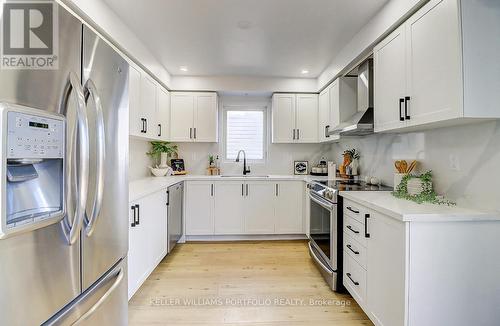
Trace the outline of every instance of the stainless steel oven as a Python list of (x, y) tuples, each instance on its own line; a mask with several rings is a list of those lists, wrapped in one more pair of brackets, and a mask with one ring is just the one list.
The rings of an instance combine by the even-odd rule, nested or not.
[(310, 211), (309, 246), (310, 254), (320, 271), (332, 290), (336, 291), (338, 287), (337, 269), (339, 265), (338, 258), (338, 247), (339, 243), (338, 234), (338, 227), (337, 210), (336, 195), (330, 200), (323, 197), (313, 185), (309, 191)]

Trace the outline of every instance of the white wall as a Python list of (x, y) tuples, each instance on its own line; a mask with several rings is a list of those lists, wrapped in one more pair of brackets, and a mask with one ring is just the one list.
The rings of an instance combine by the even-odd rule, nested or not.
[(128, 52), (168, 87), (170, 87), (171, 81), (171, 77), (168, 72), (141, 41), (103, 1), (99, 0), (58, 0), (58, 2), (65, 4), (79, 15), (78, 11), (85, 13), (92, 22), (88, 22), (91, 26), (95, 25), (99, 26), (98, 31), (109, 35), (114, 43), (118, 43), (124, 50)]
[(423, 3), (429, 0), (391, 0), (360, 30), (332, 61), (330, 65), (322, 72), (318, 78), (318, 82), (317, 89), (320, 89), (329, 83), (333, 78), (347, 67), (359, 57), (368, 54), (385, 33), (400, 24), (405, 16)]
[(177, 90), (210, 90), (231, 92), (317, 92), (317, 80), (310, 78), (279, 78), (263, 77), (241, 76), (172, 76), (172, 89)]
[[(400, 159), (412, 160), (417, 159), (420, 163), (420, 172), (433, 170), (435, 188), (437, 192), (461, 203), (484, 209), (495, 209), (500, 210), (499, 190), (500, 182), (500, 121), (494, 121), (404, 134), (377, 134), (360, 138), (345, 139), (334, 145), (330, 155), (340, 165), (342, 157), (341, 153), (348, 148), (356, 148), (360, 150), (361, 156), (360, 162), (362, 175), (378, 176), (386, 184), (393, 185), (394, 161)], [(450, 169), (450, 160), (458, 160), (459, 170)]]
[(129, 139), (129, 181), (132, 181), (147, 177), (151, 175), (150, 171), (148, 167), (153, 165), (151, 158), (145, 154), (150, 150), (150, 145), (149, 141), (148, 141), (131, 137)]

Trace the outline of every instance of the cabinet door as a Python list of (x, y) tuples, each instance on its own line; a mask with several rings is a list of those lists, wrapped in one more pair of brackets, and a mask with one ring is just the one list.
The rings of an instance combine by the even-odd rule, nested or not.
[(374, 48), (374, 129), (377, 132), (401, 128), (406, 126), (404, 119), (404, 99), (407, 94), (406, 79), (407, 81), (406, 66), (406, 53), (405, 30), (404, 25), (396, 30)]
[[(130, 204), (129, 217), (129, 239), (128, 262), (128, 298), (130, 299), (147, 277), (148, 269), (148, 241), (147, 230), (142, 222), (135, 226), (134, 219), (134, 210), (131, 209), (136, 205), (139, 205), (139, 213), (135, 208), (135, 214), (141, 213), (140, 210), (145, 207), (142, 200), (139, 200)], [(136, 220), (138, 217), (136, 214)]]
[(408, 94), (410, 98), (408, 105), (408, 125), (418, 125), (461, 117), (463, 113), (462, 107), (461, 56), (460, 25), (459, 21), (458, 0), (432, 0), (409, 19), (405, 25), (406, 30), (408, 61)]
[(194, 97), (193, 93), (183, 93), (171, 92), (171, 110), (170, 121), (172, 121), (170, 128), (170, 140), (178, 142), (189, 142), (193, 140), (194, 107)]
[(153, 270), (166, 254), (167, 252), (167, 235), (166, 231), (167, 227), (167, 218), (166, 191), (162, 190), (144, 198), (143, 207), (141, 214), (141, 223), (144, 224), (147, 235), (148, 245), (148, 249), (147, 253), (142, 253), (149, 257), (148, 262), (151, 270)]
[(158, 124), (158, 138), (163, 141), (169, 141), (170, 119), (170, 95), (168, 91), (161, 87), (158, 87), (158, 93), (157, 91), (158, 99), (158, 106), (157, 110)]
[(296, 142), (303, 143), (318, 143), (318, 94), (297, 94), (296, 115), (296, 127), (297, 131)]
[(146, 121), (146, 131), (145, 135), (151, 139), (158, 139), (158, 131), (157, 127), (158, 121), (156, 116), (157, 108), (157, 89), (156, 82), (144, 72), (141, 75), (141, 108), (144, 112), (145, 117)]
[(214, 208), (214, 203), (212, 195), (212, 182), (193, 181), (187, 183), (186, 190), (186, 200), (185, 198), (186, 207), (185, 211), (186, 235), (214, 235), (214, 220), (213, 216)]
[(129, 68), (129, 135), (135, 136), (144, 137), (144, 133), (140, 132), (143, 130), (143, 123), (141, 119), (144, 118), (143, 113), (141, 109), (140, 99), (141, 81), (141, 75), (139, 71), (134, 66), (130, 65)]
[(331, 129), (335, 129), (340, 123), (340, 92), (339, 79), (336, 79), (331, 85), (329, 89), (330, 105), (329, 109), (330, 111), (330, 121)]
[(369, 313), (377, 325), (391, 326), (394, 325), (404, 325), (405, 305), (405, 250), (406, 246), (405, 239), (405, 223), (383, 215), (370, 212), (370, 218), (367, 219), (367, 232), (371, 235), (367, 240), (367, 305)]
[(214, 93), (197, 93), (195, 96), (194, 127), (193, 136), (195, 142), (217, 142), (217, 118), (218, 120), (217, 111), (217, 95)]
[(253, 181), (245, 183), (245, 205), (244, 230), (246, 234), (273, 234), (275, 230), (274, 205), (275, 187), (274, 183), (266, 181)]
[(243, 222), (244, 212), (244, 183), (237, 181), (227, 181), (222, 182), (214, 182), (214, 189), (215, 197), (214, 195), (215, 205), (214, 215), (215, 233), (216, 235), (239, 234), (243, 234), (244, 232)]
[(275, 184), (275, 193), (276, 197), (275, 206), (275, 218), (276, 224), (275, 233), (280, 234), (304, 234), (304, 222), (302, 206), (303, 196), (304, 191), (302, 182), (290, 181), (286, 181)]
[(319, 134), (319, 141), (324, 142), (330, 140), (326, 133), (327, 130), (330, 126), (330, 99), (329, 88), (327, 88), (321, 92), (319, 96), (319, 126), (318, 130)]
[(272, 111), (272, 139), (273, 143), (293, 143), (295, 140), (295, 116), (296, 96), (293, 94), (276, 94), (273, 96)]

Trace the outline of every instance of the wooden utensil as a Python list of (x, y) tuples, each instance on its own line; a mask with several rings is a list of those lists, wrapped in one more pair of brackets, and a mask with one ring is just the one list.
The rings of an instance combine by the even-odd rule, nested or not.
[(400, 172), (401, 174), (400, 164), (398, 160), (394, 162), (395, 167), (399, 174)]
[(415, 160), (413, 160), (410, 164), (408, 168), (406, 173), (408, 173), (408, 174), (412, 172), (415, 168), (417, 164), (417, 161)]
[(402, 172), (400, 173), (409, 173), (407, 172), (408, 170), (408, 164), (406, 160), (402, 160), (401, 163), (401, 168)]

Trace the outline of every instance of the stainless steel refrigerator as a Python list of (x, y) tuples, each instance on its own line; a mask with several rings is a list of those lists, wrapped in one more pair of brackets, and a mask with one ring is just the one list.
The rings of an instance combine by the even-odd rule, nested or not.
[[(0, 99), (2, 136), (0, 261), (0, 325), (71, 325), (127, 325), (127, 290), (128, 210), (128, 63), (107, 44), (85, 25), (61, 6), (53, 2), (57, 17), (58, 69), (0, 69)], [(6, 19), (7, 11), (3, 9), (2, 22)]]

